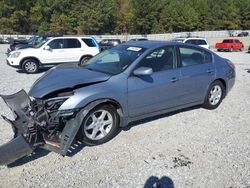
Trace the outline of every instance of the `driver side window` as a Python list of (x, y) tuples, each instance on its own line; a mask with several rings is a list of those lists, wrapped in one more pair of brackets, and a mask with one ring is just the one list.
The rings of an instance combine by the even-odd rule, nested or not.
[(64, 42), (63, 44), (63, 39), (56, 39), (52, 41), (47, 45), (49, 45), (51, 49), (61, 49), (65, 46), (63, 46)]
[(159, 48), (152, 52), (144, 58), (141, 62), (139, 67), (147, 67), (152, 68), (153, 72), (159, 72), (165, 70), (173, 69), (175, 65), (175, 57), (174, 53), (175, 49), (172, 47), (161, 47), (163, 48)]

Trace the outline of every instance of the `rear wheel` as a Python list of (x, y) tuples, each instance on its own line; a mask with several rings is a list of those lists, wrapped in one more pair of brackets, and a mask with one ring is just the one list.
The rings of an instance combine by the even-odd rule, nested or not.
[(203, 105), (204, 108), (209, 109), (215, 109), (219, 106), (222, 101), (224, 96), (225, 96), (225, 87), (222, 82), (218, 81), (216, 81), (212, 83), (209, 88), (204, 102)]
[(22, 66), (22, 70), (25, 72), (30, 74), (31, 73), (36, 73), (38, 70), (38, 62), (34, 59), (27, 59), (23, 62)]
[(88, 145), (97, 145), (102, 144), (112, 139), (116, 134), (118, 130), (119, 122), (119, 116), (117, 112), (116, 108), (111, 105), (99, 105), (93, 109), (87, 114), (82, 123), (83, 142)]
[(90, 58), (91, 60), (91, 56), (88, 56), (81, 58), (80, 63), (80, 65), (84, 65)]

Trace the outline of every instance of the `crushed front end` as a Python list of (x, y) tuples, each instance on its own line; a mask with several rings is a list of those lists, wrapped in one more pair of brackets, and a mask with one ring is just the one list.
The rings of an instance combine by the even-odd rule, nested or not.
[(12, 126), (14, 133), (14, 138), (9, 142), (0, 147), (0, 165), (9, 164), (24, 156), (31, 154), (35, 148), (39, 147), (65, 155), (67, 154), (68, 150), (74, 139), (80, 127), (83, 116), (78, 114), (78, 110), (66, 111), (60, 111), (58, 110), (62, 103), (69, 98), (69, 91), (65, 94), (61, 94), (51, 98), (41, 100), (37, 99), (31, 100), (24, 90), (22, 90), (12, 95), (0, 95), (14, 114), (14, 120), (11, 120), (4, 116), (1, 117)]

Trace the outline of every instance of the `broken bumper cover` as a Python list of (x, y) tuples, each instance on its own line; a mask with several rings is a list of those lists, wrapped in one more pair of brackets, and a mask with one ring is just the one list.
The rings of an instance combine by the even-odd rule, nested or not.
[(15, 161), (20, 158), (30, 154), (34, 151), (33, 150), (22, 135), (20, 135), (13, 139), (9, 142), (5, 144), (0, 147), (0, 165), (4, 165), (9, 164)]
[(27, 113), (29, 112), (28, 110), (30, 102), (31, 102), (28, 96), (24, 90), (22, 90), (12, 95), (1, 95), (2, 98), (12, 111), (14, 115), (15, 119), (13, 121), (4, 116), (2, 116), (3, 119), (9, 123), (12, 127), (14, 134), (14, 138), (10, 141), (4, 145), (0, 146), (0, 165), (9, 164), (24, 156), (31, 154), (34, 148), (32, 146), (34, 143), (36, 139), (36, 130), (34, 126), (34, 123)]
[[(12, 95), (0, 95), (11, 110), (14, 115), (14, 120), (11, 120), (4, 116), (1, 117), (9, 123), (12, 127), (14, 134), (14, 139), (4, 145), (0, 146), (0, 165), (8, 164), (15, 161), (20, 158), (25, 156), (31, 154), (34, 149), (38, 147), (43, 148), (47, 150), (56, 152), (64, 156), (70, 151), (70, 147), (73, 142), (75, 137), (77, 134), (83, 120), (83, 119), (88, 112), (88, 109), (83, 109), (80, 111), (76, 110), (71, 118), (69, 118), (68, 114), (61, 117), (61, 112), (55, 113), (53, 120), (56, 116), (60, 118), (64, 117), (68, 118), (65, 124), (60, 124), (60, 120), (56, 121), (57, 125), (50, 124), (39, 117), (48, 117), (48, 112), (42, 108), (42, 111), (38, 111), (39, 101), (31, 101), (29, 97), (25, 91), (22, 90)], [(51, 125), (53, 125), (52, 133), (60, 133), (54, 137), (45, 128), (47, 125), (49, 129)], [(53, 132), (57, 126), (61, 126), (60, 132)]]

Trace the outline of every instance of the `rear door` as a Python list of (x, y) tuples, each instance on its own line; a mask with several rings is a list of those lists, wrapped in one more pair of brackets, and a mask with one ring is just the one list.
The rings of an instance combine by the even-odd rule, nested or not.
[(82, 47), (81, 43), (80, 42), (77, 38), (68, 38), (64, 39), (64, 46), (67, 56), (65, 60), (68, 62), (78, 62), (80, 60), (82, 53), (81, 47)]
[(181, 73), (181, 77), (180, 84), (181, 82), (181, 87), (185, 88), (183, 91), (183, 97), (182, 95), (183, 100), (186, 104), (194, 102), (203, 101), (207, 91), (208, 87), (211, 83), (213, 80), (215, 76), (215, 67), (214, 67), (212, 54), (205, 50), (203, 50), (199, 48), (188, 47), (184, 47), (180, 46), (179, 49), (179, 55), (180, 59), (179, 61), (179, 65)]

